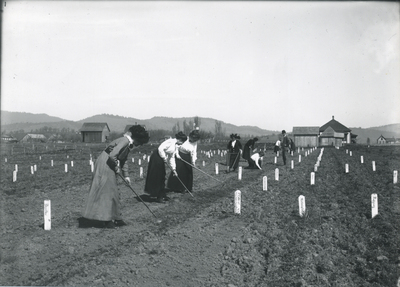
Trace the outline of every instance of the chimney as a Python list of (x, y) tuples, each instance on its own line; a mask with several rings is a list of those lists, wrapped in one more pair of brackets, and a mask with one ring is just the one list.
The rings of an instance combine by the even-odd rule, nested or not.
[(332, 120), (334, 120), (334, 116), (332, 116)]

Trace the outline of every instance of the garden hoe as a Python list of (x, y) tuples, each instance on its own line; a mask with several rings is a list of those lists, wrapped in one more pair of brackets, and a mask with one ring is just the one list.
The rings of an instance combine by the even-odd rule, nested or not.
[[(118, 173), (118, 174), (122, 179), (127, 186), (131, 189), (140, 200), (152, 214), (156, 219), (157, 217), (146, 204), (142, 199), (134, 190), (130, 184), (130, 183), (126, 181), (124, 177), (123, 178), (122, 174)], [(161, 221), (161, 219), (158, 219), (157, 222), (160, 223)]]

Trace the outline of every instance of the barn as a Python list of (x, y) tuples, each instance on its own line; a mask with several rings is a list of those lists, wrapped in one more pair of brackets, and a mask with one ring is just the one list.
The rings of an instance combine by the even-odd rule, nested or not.
[(343, 143), (350, 143), (354, 142), (357, 135), (351, 134), (351, 130), (339, 122), (334, 119), (333, 115), (331, 120), (319, 128), (320, 136), (320, 143), (319, 141), (320, 146), (338, 146), (336, 147), (342, 146)]
[(36, 143), (42, 142), (46, 142), (47, 140), (47, 138), (42, 134), (29, 134), (31, 133), (27, 134), (19, 141), (23, 142)]
[(93, 122), (91, 123), (84, 123), (81, 129), (79, 130), (82, 136), (82, 142), (91, 143), (95, 143), (106, 142), (108, 137), (110, 133), (110, 131), (109, 127), (107, 123), (103, 123)]
[(312, 126), (310, 127), (293, 127), (293, 132), (292, 132), (294, 140), (295, 146), (298, 147), (317, 147), (319, 142), (319, 127)]

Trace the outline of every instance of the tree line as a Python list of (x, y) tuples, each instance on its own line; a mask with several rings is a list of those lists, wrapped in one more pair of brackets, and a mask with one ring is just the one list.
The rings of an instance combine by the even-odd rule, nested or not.
[[(201, 129), (201, 119), (197, 116), (190, 120), (184, 120), (182, 125), (178, 120), (171, 130), (157, 129), (149, 130), (150, 136), (152, 142), (160, 142), (166, 138), (174, 137), (180, 130), (188, 136), (192, 130), (199, 128), (201, 141), (214, 140), (222, 140), (229, 139), (229, 135), (226, 135), (225, 129), (223, 129), (221, 121), (215, 120), (214, 130), (213, 132), (207, 131)], [(2, 135), (7, 134), (20, 140), (26, 133), (43, 134), (50, 141), (59, 142), (78, 142), (82, 141), (82, 136), (80, 132), (70, 128), (58, 128), (45, 126), (34, 130), (26, 131), (22, 129), (8, 132), (4, 130), (2, 131)], [(111, 141), (122, 136), (123, 132), (117, 132), (113, 131), (108, 135), (107, 141)], [(254, 136), (248, 135), (249, 138)]]

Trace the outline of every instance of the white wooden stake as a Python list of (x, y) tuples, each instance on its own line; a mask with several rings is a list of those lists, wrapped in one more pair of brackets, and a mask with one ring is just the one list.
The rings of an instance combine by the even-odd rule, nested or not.
[(372, 167), (373, 171), (376, 171), (376, 168), (375, 161), (372, 161)]
[(143, 167), (140, 167), (140, 178), (143, 178)]
[(371, 206), (372, 210), (371, 213), (371, 217), (374, 218), (378, 213), (378, 199), (377, 194), (372, 194), (371, 197)]
[(299, 155), (299, 164), (301, 161), (301, 155)]
[(279, 170), (277, 167), (275, 170), (275, 180), (278, 181), (279, 181)]
[(39, 160), (41, 160), (41, 156), (39, 156)]
[(305, 201), (305, 197), (302, 195), (300, 195), (298, 199), (299, 203), (299, 213), (300, 217), (303, 217), (305, 214), (306, 210)]
[(132, 158), (132, 163), (134, 163), (134, 158)]
[(18, 164), (15, 164), (15, 171), (18, 172)]
[(279, 151), (277, 151), (277, 157), (279, 157)]
[(352, 151), (351, 152), (350, 150), (349, 155), (352, 156)]
[(361, 159), (361, 164), (365, 163), (364, 162), (364, 158), (361, 154), (360, 161)]
[(345, 172), (348, 173), (349, 173), (349, 166), (346, 162), (345, 167)]
[(277, 164), (277, 157), (275, 156), (274, 160), (274, 164)]
[(5, 158), (5, 162), (7, 163), (7, 158)]
[(238, 171), (238, 180), (241, 180), (242, 178), (242, 168), (243, 167), (239, 166)]
[(93, 174), (94, 170), (94, 163), (92, 161), (91, 166), (91, 171)]
[(346, 149), (346, 154), (348, 154), (348, 149)]
[(68, 164), (65, 164), (65, 171), (67, 174), (68, 170)]
[(150, 156), (147, 156), (147, 161), (150, 162)]
[(291, 169), (294, 169), (294, 162), (295, 161), (291, 160)]
[(35, 167), (31, 166), (31, 174), (34, 174), (34, 168)]
[(203, 168), (205, 165), (205, 161), (202, 162)]
[(51, 167), (53, 167), (53, 160), (51, 160)]
[(311, 172), (310, 180), (310, 184), (313, 185), (315, 185), (315, 173), (313, 172)]
[(393, 172), (393, 183), (396, 184), (398, 183), (398, 172), (399, 171), (395, 170)]
[(219, 173), (219, 167), (218, 163), (215, 163), (215, 174), (218, 175)]
[(71, 167), (75, 166), (74, 165), (73, 161), (71, 161)]
[(35, 173), (37, 170), (37, 165), (35, 163), (34, 168)]
[(44, 229), (47, 230), (51, 230), (51, 201), (49, 200), (44, 200)]
[(17, 180), (17, 171), (13, 171), (13, 182), (16, 182)]
[(241, 212), (241, 194), (240, 190), (236, 190), (234, 196), (234, 213), (236, 214), (240, 214)]
[(267, 176), (264, 176), (263, 179), (263, 191), (267, 191), (268, 184), (267, 183)]
[(141, 165), (141, 159), (138, 159), (138, 165)]

